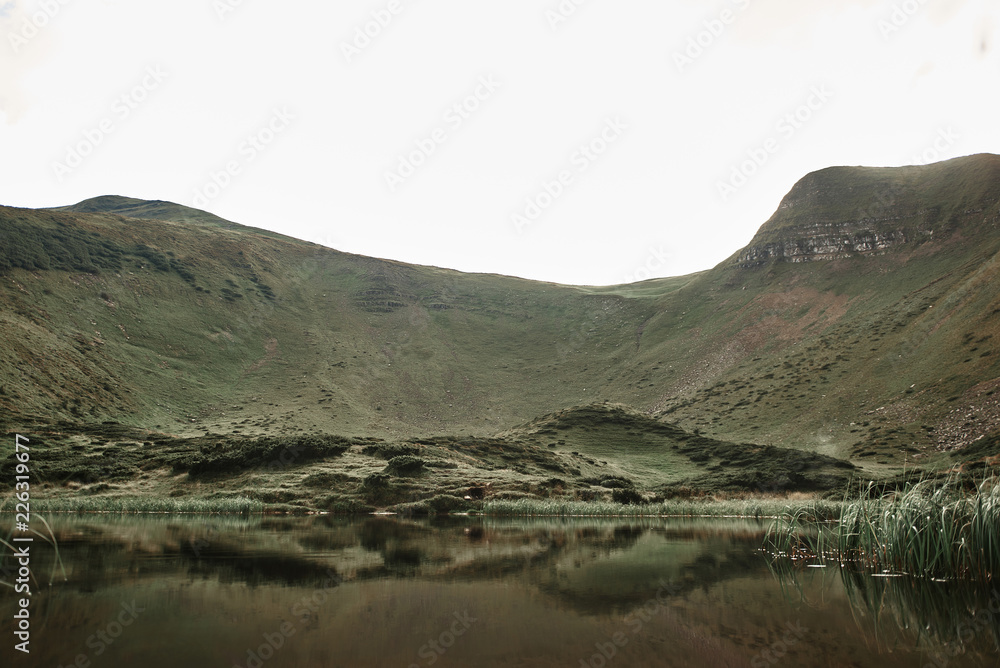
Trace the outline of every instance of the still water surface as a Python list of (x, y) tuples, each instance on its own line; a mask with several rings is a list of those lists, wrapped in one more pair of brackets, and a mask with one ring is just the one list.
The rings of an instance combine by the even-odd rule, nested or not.
[[(31, 655), (14, 652), (15, 590), (0, 584), (0, 666), (277, 668), (286, 667), (563, 666), (567, 667), (696, 666), (960, 667), (1000, 665), (1000, 594), (989, 587), (867, 576), (836, 567), (775, 570), (758, 550), (767, 524), (740, 520), (487, 519), (470, 517), (416, 520), (390, 517), (327, 517), (58, 516), (51, 520), (62, 564), (49, 545), (36, 538), (32, 554)], [(7, 557), (0, 566), (0, 581), (15, 582), (2, 568), (13, 563)]]

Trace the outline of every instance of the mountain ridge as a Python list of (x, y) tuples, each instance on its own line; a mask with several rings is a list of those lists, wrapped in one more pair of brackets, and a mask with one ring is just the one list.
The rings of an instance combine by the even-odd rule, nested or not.
[(475, 274), (354, 255), (224, 221), (172, 203), (108, 196), (43, 211), (0, 206), (0, 275), (0, 339), (9, 353), (0, 362), (0, 404), (8, 427), (44, 419), (93, 423), (110, 420), (177, 435), (294, 433), (313, 429), (346, 436), (493, 435), (572, 406), (609, 402), (630, 406), (651, 418), (722, 440), (794, 448), (888, 470), (905, 460), (932, 461), (1000, 429), (1000, 409), (991, 390), (1000, 378), (1000, 359), (992, 342), (1000, 338), (1000, 158), (983, 154), (920, 168), (828, 168), (800, 179), (747, 247), (709, 271), (618, 286), (570, 286), (488, 274)]
[(98, 213), (113, 214), (128, 218), (165, 221), (179, 223), (214, 226), (229, 229), (249, 231), (277, 238), (290, 239), (294, 238), (261, 228), (247, 226), (230, 221), (207, 211), (164, 200), (147, 200), (117, 195), (102, 195), (86, 199), (73, 205), (53, 207), (44, 210), (74, 213)]

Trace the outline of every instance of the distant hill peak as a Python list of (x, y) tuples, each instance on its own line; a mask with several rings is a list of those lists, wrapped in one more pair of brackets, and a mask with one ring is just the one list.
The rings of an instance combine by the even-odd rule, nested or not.
[(161, 200), (146, 200), (115, 195), (103, 195), (84, 200), (74, 205), (54, 208), (55, 210), (79, 213), (110, 213), (129, 217), (187, 223), (215, 225), (225, 227), (233, 227), (238, 225), (208, 212), (172, 202)]
[(263, 229), (250, 227), (238, 224), (206, 211), (164, 200), (147, 200), (115, 195), (103, 195), (84, 200), (74, 205), (53, 208), (51, 210), (76, 213), (108, 213), (133, 218), (157, 220), (255, 232), (269, 237), (290, 240), (290, 237)]
[(61, 207), (61, 208), (78, 212), (86, 213), (115, 212), (138, 208), (149, 203), (149, 201), (140, 199), (115, 195), (104, 195), (87, 199), (68, 207)]
[(792, 187), (770, 219), (764, 223), (748, 246), (737, 254), (736, 263), (745, 268), (781, 261), (798, 262), (831, 259), (883, 252), (902, 244), (923, 242), (988, 216), (996, 216), (1000, 195), (1000, 155), (979, 154), (921, 166), (889, 167), (830, 167), (807, 174)]

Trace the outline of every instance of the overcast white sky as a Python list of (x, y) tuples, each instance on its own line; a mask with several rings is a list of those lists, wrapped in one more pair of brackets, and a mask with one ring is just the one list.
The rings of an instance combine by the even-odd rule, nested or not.
[(606, 284), (706, 270), (745, 245), (795, 181), (810, 171), (832, 165), (903, 165), (983, 152), (1000, 153), (999, 1), (993, 0), (718, 0), (382, 0), (341, 2), (253, 0), (0, 0), (0, 204), (30, 207), (59, 206), (106, 193), (169, 200), (206, 209), (236, 222), (266, 228), (349, 252), (480, 272), (487, 271), (565, 283)]

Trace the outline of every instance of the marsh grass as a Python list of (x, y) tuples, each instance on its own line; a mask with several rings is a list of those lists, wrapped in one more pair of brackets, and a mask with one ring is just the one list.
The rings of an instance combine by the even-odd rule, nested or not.
[[(54, 550), (55, 560), (48, 584), (51, 585), (55, 578), (56, 567), (60, 568), (62, 572), (64, 581), (69, 580), (60, 554), (58, 541), (51, 527), (46, 519), (41, 515), (35, 513), (33, 516), (41, 521), (45, 526), (48, 532), (48, 536), (34, 529), (30, 531), (52, 546)], [(11, 552), (12, 557), (18, 553), (18, 549), (8, 541), (0, 539), (0, 544), (8, 548)], [(30, 577), (38, 588), (39, 583), (34, 571), (29, 571)], [(0, 583), (15, 588), (12, 584), (0, 579)], [(8, 555), (0, 555), (0, 565), (4, 560)], [(10, 534), (7, 538), (11, 538)]]
[(96, 512), (119, 513), (199, 513), (256, 514), (264, 511), (264, 502), (244, 497), (232, 497), (209, 499), (189, 498), (170, 498), (118, 496), (96, 496), (92, 497), (68, 497), (53, 499), (32, 499), (32, 512)]
[[(45, 517), (36, 512), (35, 516), (44, 524), (49, 534), (48, 537), (36, 530), (32, 529), (32, 533), (34, 533), (52, 546), (55, 554), (55, 562), (62, 571), (64, 581), (68, 580), (66, 570), (60, 554), (58, 541), (51, 527)], [(51, 585), (55, 577), (55, 566), (54, 564), (52, 573), (50, 577), (49, 584)]]
[(855, 501), (845, 500), (837, 523), (831, 526), (819, 526), (799, 514), (791, 513), (775, 521), (768, 530), (764, 549), (777, 558), (810, 558), (834, 561), (884, 573), (906, 574), (927, 578), (950, 578), (990, 580), (1000, 571), (1000, 478), (994, 475), (976, 483), (957, 475), (943, 481), (921, 480), (900, 491), (881, 493), (873, 482), (854, 491)]
[(791, 513), (814, 519), (824, 519), (836, 516), (839, 511), (839, 504), (827, 501), (792, 501), (785, 499), (749, 499), (712, 500), (699, 500), (679, 499), (647, 504), (625, 504), (603, 501), (570, 501), (538, 499), (494, 500), (485, 501), (483, 515), (516, 517), (549, 516), (555, 517), (570, 516), (644, 517), (650, 516), (772, 518)]

